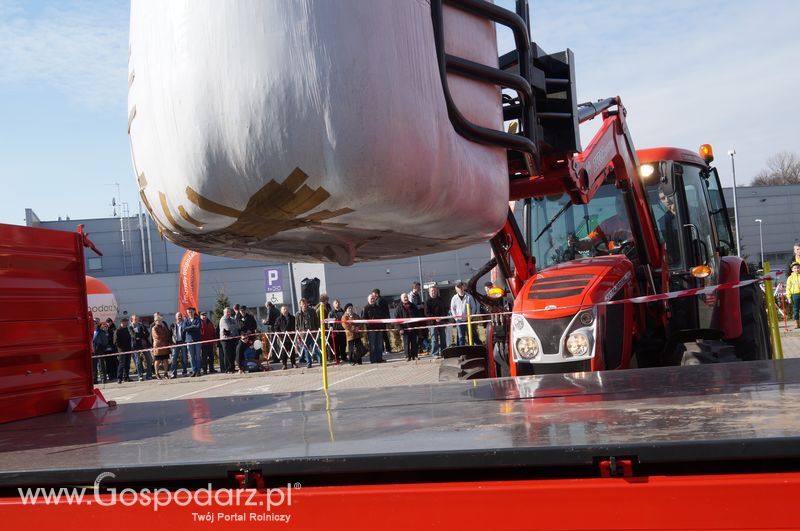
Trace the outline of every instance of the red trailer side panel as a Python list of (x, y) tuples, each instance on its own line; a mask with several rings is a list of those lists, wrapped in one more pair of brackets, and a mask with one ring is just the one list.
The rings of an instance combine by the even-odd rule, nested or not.
[(83, 239), (78, 233), (0, 224), (0, 423), (66, 410), (70, 398), (92, 394), (92, 378), (90, 345), (91, 341), (83, 257)]
[[(268, 490), (199, 490), (189, 491), (117, 490), (112, 494), (97, 494), (88, 486), (69, 492), (83, 501), (72, 501), (23, 503), (20, 497), (0, 498), (0, 515), (10, 529), (82, 529), (111, 521), (116, 531), (139, 530), (156, 520), (162, 529), (263, 529), (280, 522), (284, 529), (482, 529), (797, 529), (797, 512), (788, 508), (786, 503), (800, 495), (800, 474), (787, 472), (768, 474), (704, 475), (694, 476), (500, 481), (307, 487), (297, 482)], [(499, 508), (487, 512), (486, 507)]]

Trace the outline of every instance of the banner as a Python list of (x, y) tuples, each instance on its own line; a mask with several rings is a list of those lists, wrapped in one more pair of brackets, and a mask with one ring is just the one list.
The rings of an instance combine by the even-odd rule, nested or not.
[(179, 283), (178, 306), (179, 311), (185, 316), (187, 308), (191, 307), (198, 308), (199, 296), (200, 270), (200, 254), (194, 251), (187, 250), (182, 257), (179, 270)]
[(88, 309), (92, 312), (93, 318), (104, 321), (108, 318), (117, 321), (118, 305), (115, 297), (110, 288), (103, 282), (93, 277), (86, 275)]

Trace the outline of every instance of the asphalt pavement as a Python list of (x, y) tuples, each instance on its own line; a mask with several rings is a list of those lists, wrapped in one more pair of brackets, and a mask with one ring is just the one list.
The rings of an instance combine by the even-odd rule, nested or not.
[[(165, 400), (227, 396), (242, 396), (269, 393), (282, 393), (296, 391), (322, 391), (323, 382), (321, 367), (316, 365), (311, 369), (303, 368), (281, 370), (279, 364), (273, 364), (270, 371), (245, 374), (215, 374), (193, 378), (180, 376), (176, 379), (162, 381), (156, 380), (118, 384), (114, 382), (97, 386), (108, 400), (116, 400), (119, 404)], [(367, 362), (360, 366), (352, 366), (348, 364), (329, 365), (328, 372), (329, 389), (362, 388), (375, 388), (377, 392), (383, 387), (437, 383), (440, 360), (430, 358), (426, 353), (417, 361), (407, 362), (401, 352), (386, 355), (387, 362), (373, 365)], [(800, 358), (800, 329), (790, 322), (787, 329), (782, 321), (780, 327), (784, 358)]]
[[(303, 367), (294, 369), (282, 370), (279, 364), (272, 364), (270, 371), (241, 374), (213, 374), (194, 378), (181, 376), (180, 370), (177, 379), (163, 380), (137, 381), (119, 384), (115, 381), (97, 386), (108, 400), (116, 400), (119, 404), (163, 400), (252, 395), (257, 394), (323, 390), (323, 377), (321, 367), (316, 365), (310, 369)], [(401, 353), (386, 354), (387, 363), (373, 364), (367, 362), (359, 366), (343, 363), (338, 365), (332, 364), (328, 366), (328, 389), (363, 388), (367, 387), (379, 389), (384, 387), (433, 383), (438, 382), (439, 360), (423, 355), (418, 361), (407, 361)]]

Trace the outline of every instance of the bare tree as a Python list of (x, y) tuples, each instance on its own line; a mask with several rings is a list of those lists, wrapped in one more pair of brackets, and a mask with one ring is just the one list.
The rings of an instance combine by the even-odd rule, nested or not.
[(767, 168), (758, 173), (751, 183), (752, 186), (784, 185), (789, 184), (800, 184), (800, 157), (793, 152), (783, 151), (773, 155), (767, 159)]

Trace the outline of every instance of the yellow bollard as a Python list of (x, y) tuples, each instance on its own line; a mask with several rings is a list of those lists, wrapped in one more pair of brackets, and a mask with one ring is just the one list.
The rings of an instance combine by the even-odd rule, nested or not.
[[(783, 359), (782, 347), (777, 312), (775, 305), (774, 297), (771, 280), (765, 280), (765, 291), (768, 321), (773, 353), (773, 359)], [(764, 276), (768, 276), (770, 269), (770, 263), (766, 261), (763, 264), (763, 272)]]
[(328, 385), (327, 362), (326, 344), (324, 320), (325, 319), (324, 312), (325, 307), (323, 303), (319, 305), (320, 325), (321, 357), (322, 362), (323, 388), (327, 393)]
[(467, 308), (467, 312), (468, 334), (468, 340), (469, 346), (473, 346), (473, 336), (471, 324), (471, 308), (470, 304), (467, 303), (466, 308)]

